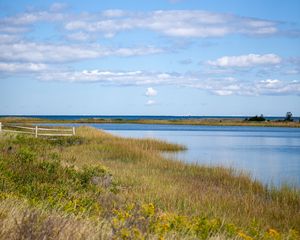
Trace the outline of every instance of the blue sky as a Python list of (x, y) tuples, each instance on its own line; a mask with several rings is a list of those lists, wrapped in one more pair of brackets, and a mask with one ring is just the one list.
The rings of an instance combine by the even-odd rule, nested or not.
[(46, 114), (137, 115), (249, 115), (284, 116), (287, 110), (300, 117), (300, 2), (296, 0), (279, 1), (275, 0), (179, 0), (65, 1), (11, 1), (1, 0), (0, 8), (0, 114)]

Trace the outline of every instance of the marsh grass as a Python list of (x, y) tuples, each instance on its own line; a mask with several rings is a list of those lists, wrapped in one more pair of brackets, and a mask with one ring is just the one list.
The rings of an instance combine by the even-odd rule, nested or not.
[(109, 239), (111, 236), (111, 231), (109, 225), (105, 220), (99, 221), (91, 221), (88, 219), (68, 214), (53, 210), (48, 210), (41, 208), (34, 207), (25, 200), (22, 200), (13, 198), (9, 198), (1, 201), (0, 210), (0, 239), (56, 239), (60, 240), (71, 239)]
[[(117, 137), (102, 131), (86, 127), (79, 127), (76, 137), (36, 139), (28, 136), (0, 135), (0, 197), (1, 201), (0, 216), (2, 223), (17, 218), (26, 226), (32, 222), (33, 235), (49, 230), (43, 230), (43, 224), (51, 226), (49, 222), (53, 218), (66, 223), (71, 228), (72, 224), (82, 230), (86, 239), (99, 238), (99, 231), (107, 237), (130, 239), (155, 239), (162, 237), (173, 239), (210, 239), (297, 239), (300, 223), (300, 190), (289, 187), (278, 189), (264, 186), (260, 183), (252, 180), (245, 174), (221, 167), (209, 167), (186, 164), (162, 157), (161, 151), (183, 151), (185, 147), (151, 139), (141, 140)], [(24, 209), (14, 208), (6, 202), (26, 201)], [(96, 227), (94, 231), (86, 230), (92, 227)], [(77, 234), (73, 239), (82, 239)], [(105, 231), (101, 223), (106, 222)], [(36, 224), (41, 227), (35, 229)]]

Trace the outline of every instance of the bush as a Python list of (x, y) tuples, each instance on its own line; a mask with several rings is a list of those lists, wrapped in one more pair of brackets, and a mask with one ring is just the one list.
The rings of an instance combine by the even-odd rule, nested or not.
[(246, 120), (244, 121), (255, 121), (259, 122), (266, 121), (266, 119), (262, 116), (264, 115), (258, 116), (256, 114), (256, 116), (244, 119)]

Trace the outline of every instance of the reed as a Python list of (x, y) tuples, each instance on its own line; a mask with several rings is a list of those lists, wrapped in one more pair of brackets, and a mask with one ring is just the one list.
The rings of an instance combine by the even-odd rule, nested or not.
[[(209, 239), (213, 237), (223, 239), (297, 239), (300, 228), (300, 190), (289, 186), (277, 189), (252, 180), (247, 174), (222, 167), (210, 167), (187, 164), (177, 161), (163, 158), (161, 151), (185, 151), (185, 147), (151, 139), (141, 139), (121, 138), (89, 127), (79, 127), (76, 137), (36, 139), (28, 136), (0, 135), (0, 199), (1, 203), (0, 218), (5, 222), (13, 218), (22, 219), (28, 224), (27, 218), (31, 218), (29, 212), (24, 218), (24, 211), (6, 203), (16, 201), (26, 202), (24, 209), (31, 211), (42, 227), (32, 231), (38, 233), (49, 219), (57, 219), (66, 223), (70, 228), (74, 222), (79, 221), (76, 226), (84, 232), (92, 226), (96, 226), (94, 231), (88, 230), (84, 233), (87, 239), (96, 239), (101, 231), (111, 237), (127, 239), (155, 239), (162, 237), (173, 239)], [(5, 230), (5, 226), (0, 224), (0, 238)], [(6, 211), (12, 214), (1, 214)]]

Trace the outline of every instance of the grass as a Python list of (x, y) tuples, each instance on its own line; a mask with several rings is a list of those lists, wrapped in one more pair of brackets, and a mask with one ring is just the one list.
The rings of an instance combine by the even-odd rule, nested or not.
[(69, 235), (73, 239), (156, 239), (160, 238), (173, 239), (298, 239), (300, 228), (300, 190), (287, 187), (277, 189), (264, 186), (260, 183), (253, 181), (245, 174), (221, 167), (207, 167), (187, 164), (163, 158), (160, 151), (185, 151), (185, 147), (151, 139), (133, 139), (117, 137), (88, 127), (79, 127), (76, 137), (36, 139), (30, 136), (0, 135), (0, 239), (17, 238), (25, 233), (33, 239), (51, 238), (62, 239)]

